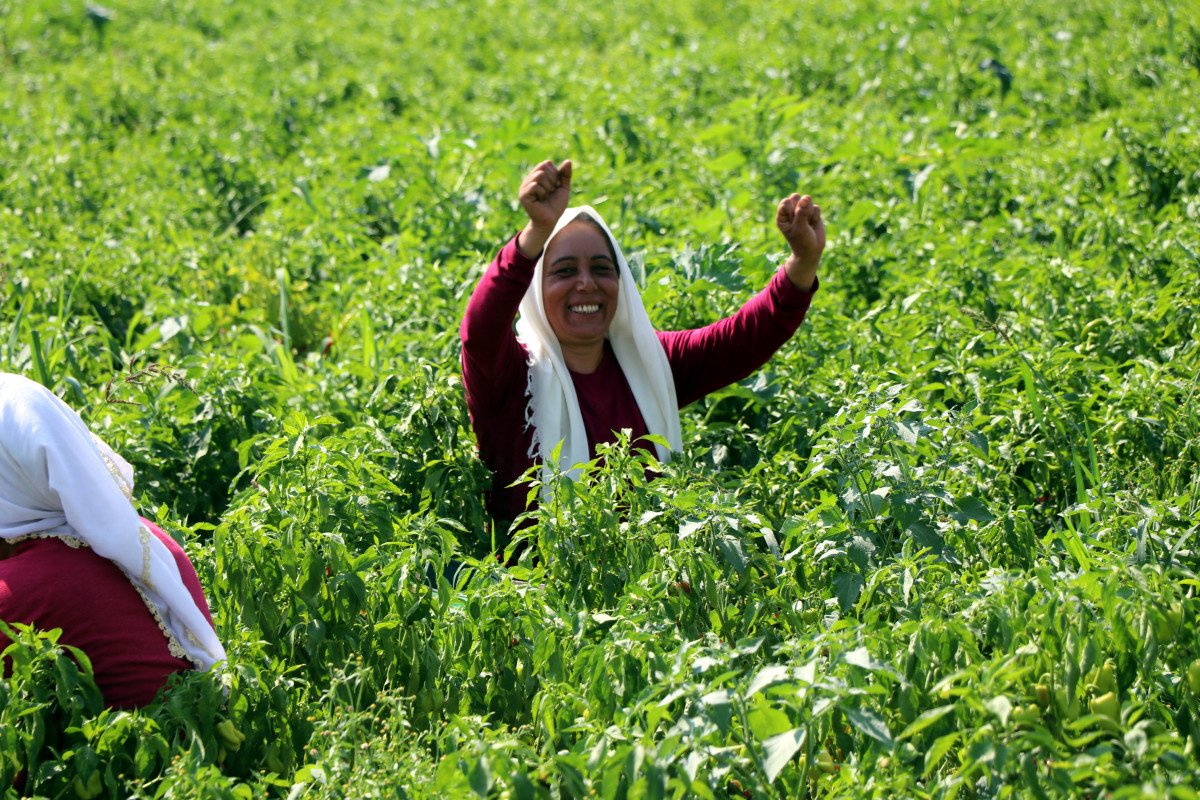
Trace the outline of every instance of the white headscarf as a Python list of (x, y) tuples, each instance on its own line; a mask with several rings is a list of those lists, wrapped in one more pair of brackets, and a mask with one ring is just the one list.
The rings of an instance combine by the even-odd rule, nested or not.
[[(666, 462), (672, 452), (682, 448), (677, 396), (669, 362), (644, 307), (634, 277), (618, 244), (596, 210), (586, 205), (567, 209), (558, 221), (539, 258), (531, 284), (522, 301), (516, 332), (529, 354), (529, 370), (527, 422), (535, 428), (529, 456), (542, 458), (544, 477), (549, 475), (551, 454), (561, 440), (559, 464), (569, 467), (591, 460), (587, 435), (571, 376), (544, 309), (542, 282), (545, 254), (556, 235), (583, 212), (598, 221), (613, 248), (618, 263), (620, 284), (616, 312), (606, 334), (650, 433), (662, 436), (670, 446), (655, 445), (659, 459)], [(575, 478), (579, 470), (571, 468), (567, 474)]]
[(171, 654), (187, 658), (203, 670), (226, 658), (225, 652), (213, 629), (184, 584), (173, 555), (141, 521), (132, 503), (133, 471), (130, 465), (92, 434), (73, 410), (43, 386), (19, 375), (0, 373), (0, 538), (13, 541), (33, 536), (61, 538), (77, 546), (81, 541), (99, 555), (116, 563), (139, 592), (167, 639)]

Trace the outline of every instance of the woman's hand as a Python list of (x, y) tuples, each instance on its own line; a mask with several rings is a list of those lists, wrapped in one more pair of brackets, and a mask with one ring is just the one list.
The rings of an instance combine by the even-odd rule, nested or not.
[(785, 269), (790, 280), (799, 288), (806, 290), (811, 289), (826, 241), (825, 231), (820, 209), (808, 195), (793, 194), (779, 202), (775, 223), (791, 248), (792, 253), (785, 263)]
[(553, 161), (548, 160), (539, 164), (526, 176), (519, 190), (518, 199), (530, 220), (518, 236), (517, 244), (522, 253), (531, 258), (537, 258), (569, 202), (572, 167), (571, 160), (566, 160), (556, 167)]

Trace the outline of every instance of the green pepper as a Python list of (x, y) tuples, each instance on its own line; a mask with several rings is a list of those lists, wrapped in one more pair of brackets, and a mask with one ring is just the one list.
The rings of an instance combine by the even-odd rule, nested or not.
[(101, 777), (98, 771), (93, 771), (85, 782), (81, 777), (76, 777), (73, 781), (73, 788), (76, 796), (82, 800), (92, 800), (100, 795), (103, 788)]
[(1114, 722), (1120, 723), (1121, 705), (1114, 692), (1109, 691), (1092, 699), (1089, 704), (1089, 708), (1092, 713), (1107, 717)]
[(1187, 679), (1188, 687), (1195, 696), (1200, 697), (1200, 658), (1192, 662), (1188, 668), (1187, 673)]
[(217, 732), (225, 746), (229, 751), (234, 752), (238, 750), (245, 739), (245, 735), (229, 720), (224, 720), (216, 726)]

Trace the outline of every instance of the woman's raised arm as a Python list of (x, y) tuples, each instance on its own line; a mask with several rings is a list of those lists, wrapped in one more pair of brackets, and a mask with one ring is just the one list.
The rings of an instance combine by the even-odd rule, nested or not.
[(817, 285), (816, 273), (825, 244), (825, 231), (820, 209), (808, 195), (793, 194), (779, 201), (775, 222), (791, 249), (791, 254), (767, 286), (744, 304), (734, 315), (694, 330), (663, 332), (657, 334), (670, 361), (679, 405), (683, 407), (705, 395), (748, 376), (765, 364), (780, 346), (788, 341), (804, 319)]
[(513, 386), (524, 386), (526, 357), (513, 331), (513, 325), (522, 299), (532, 279), (537, 260), (545, 243), (568, 203), (570, 194), (571, 163), (568, 159), (558, 166), (548, 160), (535, 166), (525, 177), (518, 192), (518, 198), (529, 219), (524, 229), (499, 251), (471, 295), (460, 329), (464, 383), (471, 412), (475, 415), (509, 392)]

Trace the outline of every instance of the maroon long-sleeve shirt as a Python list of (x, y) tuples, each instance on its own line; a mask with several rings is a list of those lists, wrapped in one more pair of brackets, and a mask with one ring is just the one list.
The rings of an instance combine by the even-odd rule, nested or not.
[[(140, 707), (150, 703), (171, 674), (193, 667), (190, 662), (170, 654), (167, 640), (136, 589), (115, 563), (100, 556), (87, 546), (71, 547), (58, 538), (36, 538), (17, 543), (11, 556), (0, 561), (0, 618), (9, 623), (31, 624), (41, 629), (62, 628), (60, 642), (83, 650), (91, 661), (96, 682), (107, 705), (122, 708)], [(195, 571), (182, 548), (153, 523), (143, 520), (152, 533), (167, 547), (178, 566), (183, 582), (206, 619), (212, 623), (209, 607)], [(7, 636), (0, 632), (0, 652), (10, 644)]]
[[(522, 254), (514, 237), (499, 251), (470, 298), (461, 327), (463, 373), (467, 402), (481, 458), (494, 474), (493, 490), (487, 499), (487, 508), (496, 521), (510, 522), (526, 508), (528, 486), (509, 486), (536, 463), (528, 454), (534, 433), (526, 425), (528, 353), (515, 336), (514, 323), (521, 301), (533, 277), (537, 261)], [(765, 287), (732, 316), (696, 330), (657, 332), (668, 359), (680, 407), (750, 375), (792, 336), (804, 318), (818, 284), (806, 291), (794, 286), (781, 268)], [(590, 374), (571, 373), (593, 456), (597, 444), (616, 441), (618, 430), (630, 428), (632, 441), (649, 433), (625, 375), (607, 343), (599, 367)]]

